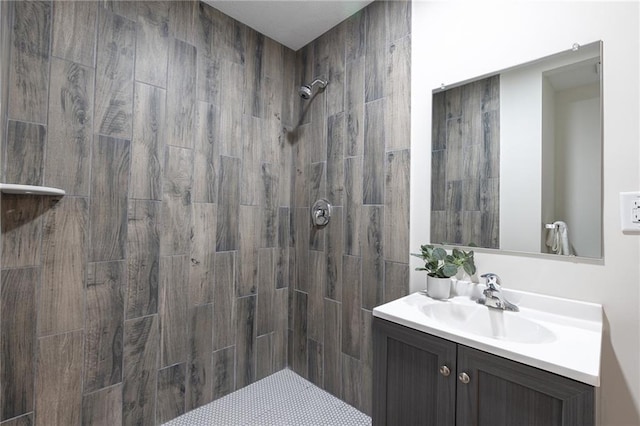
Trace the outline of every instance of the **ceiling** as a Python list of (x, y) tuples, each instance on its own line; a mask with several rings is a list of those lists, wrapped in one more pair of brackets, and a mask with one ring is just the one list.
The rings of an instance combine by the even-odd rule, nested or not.
[(251, 0), (204, 0), (204, 2), (261, 33), (296, 51), (310, 42), (373, 1), (371, 0), (349, 1), (291, 0), (287, 1)]

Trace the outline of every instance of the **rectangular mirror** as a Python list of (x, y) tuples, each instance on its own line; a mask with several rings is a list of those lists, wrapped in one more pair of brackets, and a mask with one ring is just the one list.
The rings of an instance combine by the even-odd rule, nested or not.
[(435, 243), (481, 247), (515, 252), (542, 253), (593, 258), (602, 258), (602, 111), (601, 42), (595, 42), (490, 74), (433, 90), (432, 126), (431, 241)]

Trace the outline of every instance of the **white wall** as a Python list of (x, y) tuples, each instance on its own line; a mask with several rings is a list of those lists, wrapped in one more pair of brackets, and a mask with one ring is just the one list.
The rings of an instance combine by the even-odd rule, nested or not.
[[(601, 425), (639, 425), (640, 418), (640, 236), (621, 234), (619, 221), (618, 192), (640, 190), (639, 67), (640, 43), (640, 14), (638, 2), (511, 2), (491, 3), (474, 1), (438, 2), (414, 1), (412, 19), (412, 93), (411, 250), (416, 251), (420, 244), (429, 241), (429, 197), (423, 194), (430, 184), (430, 159), (431, 91), (442, 83), (458, 82), (570, 48), (574, 42), (584, 44), (603, 39), (604, 141), (604, 208), (603, 213), (604, 263), (572, 263), (570, 259), (500, 254), (477, 253), (476, 258), (480, 272), (494, 271), (500, 275), (506, 287), (601, 303), (604, 307), (606, 328), (604, 337), (599, 412)], [(412, 270), (411, 281), (412, 291), (424, 287), (424, 275)]]

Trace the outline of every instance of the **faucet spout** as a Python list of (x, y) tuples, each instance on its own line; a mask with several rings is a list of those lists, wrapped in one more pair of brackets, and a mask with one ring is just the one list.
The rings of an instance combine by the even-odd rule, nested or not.
[(486, 287), (483, 292), (483, 296), (477, 300), (477, 303), (484, 305), (488, 307), (507, 311), (518, 312), (519, 310), (518, 306), (508, 301), (504, 296), (502, 292), (502, 287), (498, 284), (499, 278), (497, 274), (492, 273), (482, 274), (481, 277), (486, 279)]

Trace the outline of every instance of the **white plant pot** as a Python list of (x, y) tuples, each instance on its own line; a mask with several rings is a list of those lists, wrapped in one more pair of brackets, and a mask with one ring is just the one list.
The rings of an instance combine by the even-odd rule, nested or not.
[(442, 278), (427, 276), (427, 295), (434, 299), (449, 299), (451, 292), (451, 278)]

